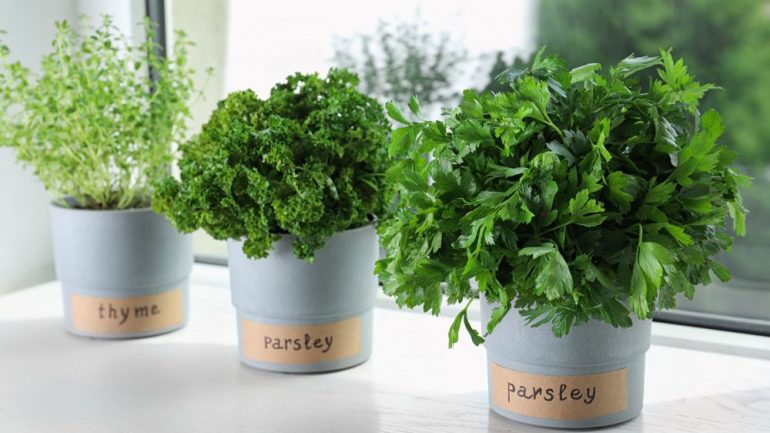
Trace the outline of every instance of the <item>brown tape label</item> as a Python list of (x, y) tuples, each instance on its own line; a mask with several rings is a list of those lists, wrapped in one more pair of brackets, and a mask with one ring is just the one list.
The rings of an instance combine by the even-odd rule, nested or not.
[(182, 289), (178, 288), (158, 294), (138, 296), (125, 298), (97, 297), (73, 293), (71, 297), (71, 305), (73, 325), (76, 330), (88, 333), (111, 334), (136, 333), (158, 331), (181, 324), (184, 319), (184, 305)]
[(283, 325), (259, 323), (245, 319), (241, 321), (242, 330), (241, 334), (244, 357), (258, 361), (283, 364), (309, 364), (342, 359), (357, 355), (360, 351), (361, 345), (361, 325), (359, 316), (348, 319), (324, 324), (312, 325)]
[(508, 369), (491, 362), (492, 384), (492, 400), (495, 405), (515, 413), (527, 416), (564, 420), (575, 420), (608, 415), (625, 411), (627, 407), (627, 369), (621, 369), (605, 373), (575, 376), (554, 376), (531, 374)]

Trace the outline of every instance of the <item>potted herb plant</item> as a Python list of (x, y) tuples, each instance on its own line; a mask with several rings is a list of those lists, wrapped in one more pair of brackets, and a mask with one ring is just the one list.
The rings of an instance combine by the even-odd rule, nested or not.
[(374, 221), (384, 210), (384, 174), (386, 167), (389, 124), (379, 103), (357, 91), (358, 77), (345, 70), (332, 69), (324, 79), (316, 74), (296, 74), (274, 87), (268, 99), (260, 99), (250, 90), (235, 92), (219, 103), (199, 135), (181, 147), (181, 182), (169, 177), (155, 192), (154, 207), (167, 215), (180, 230), (187, 232), (202, 228), (217, 239), (227, 239), (232, 298), (238, 317), (240, 360), (247, 365), (282, 372), (316, 372), (336, 370), (365, 362), (372, 349), (372, 311), (377, 285), (373, 271), (378, 252)]
[(177, 34), (171, 59), (162, 58), (152, 40), (153, 28), (148, 22), (144, 25), (148, 36), (144, 43), (132, 45), (106, 15), (95, 29), (82, 22), (83, 32), (77, 32), (66, 22), (58, 22), (52, 52), (43, 58), (40, 73), (34, 74), (20, 64), (9, 62), (7, 46), (0, 49), (0, 144), (15, 148), (18, 161), (32, 167), (53, 198), (51, 209), (56, 272), (63, 288), (66, 329), (74, 334), (103, 338), (124, 338), (154, 335), (180, 328), (186, 323), (188, 278), (192, 262), (192, 238), (178, 233), (164, 217), (153, 212), (150, 206), (152, 184), (169, 173), (172, 160), (172, 144), (182, 139), (188, 114), (188, 102), (193, 92), (192, 71), (186, 64), (189, 42), (181, 32)]
[[(629, 57), (605, 71), (596, 63), (569, 70), (558, 57), (544, 57), (540, 51), (529, 69), (505, 71), (500, 77), (511, 89), (498, 93), (465, 92), (460, 105), (447, 111), (444, 121), (411, 121), (392, 105), (387, 106), (392, 118), (405, 126), (394, 131), (388, 151), (401, 160), (388, 172), (388, 181), (397, 184), (399, 210), (378, 229), (388, 254), (376, 266), (386, 292), (406, 307), (420, 306), (438, 315), (444, 296), (449, 303), (466, 303), (449, 330), (450, 346), (458, 340), (459, 328), (464, 325), (475, 345), (487, 341), (490, 408), (511, 419), (544, 426), (579, 428), (613, 424), (635, 417), (642, 408), (644, 357), (650, 342), (650, 319), (655, 308), (672, 308), (679, 293), (692, 298), (696, 284), (709, 284), (712, 273), (726, 281), (729, 271), (710, 257), (732, 247), (724, 225), (729, 215), (739, 236), (744, 234), (744, 210), (738, 188), (749, 180), (729, 167), (735, 154), (716, 142), (723, 129), (717, 111), (698, 112), (699, 99), (714, 86), (696, 83), (683, 62), (662, 51), (659, 57)], [(467, 317), (467, 307), (478, 294), (481, 304), (483, 331), (474, 330)], [(419, 118), (419, 105), (412, 99), (408, 108)]]

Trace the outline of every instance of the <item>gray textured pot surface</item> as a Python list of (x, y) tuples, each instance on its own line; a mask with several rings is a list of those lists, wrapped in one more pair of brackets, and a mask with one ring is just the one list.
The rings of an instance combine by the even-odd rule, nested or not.
[[(591, 428), (619, 423), (636, 417), (641, 411), (643, 401), (645, 354), (650, 345), (651, 320), (635, 320), (633, 326), (627, 329), (615, 328), (603, 322), (593, 321), (574, 327), (568, 335), (560, 338), (554, 337), (548, 324), (535, 328), (526, 325), (523, 317), (516, 310), (511, 310), (486, 340), (488, 367), (489, 400), (492, 410), (507, 418), (534, 425), (563, 428)], [(482, 326), (486, 327), (493, 307), (481, 296)]]
[(324, 247), (316, 252), (314, 262), (310, 264), (293, 256), (292, 251), (293, 236), (282, 236), (266, 259), (250, 260), (242, 253), (242, 241), (228, 241), (228, 256), (233, 304), (237, 310), (240, 360), (246, 365), (273, 371), (295, 373), (327, 372), (350, 367), (364, 362), (369, 358), (372, 348), (372, 318), (377, 282), (373, 273), (379, 250), (376, 233), (373, 224), (336, 234), (327, 241)]
[(188, 315), (188, 280), (193, 261), (192, 236), (179, 234), (163, 216), (157, 215), (150, 209), (112, 210), (91, 210), (69, 209), (52, 205), (51, 210), (55, 265), (58, 278), (62, 284), (65, 313), (65, 328), (73, 334), (98, 338), (132, 338), (156, 335), (179, 329), (185, 325)]

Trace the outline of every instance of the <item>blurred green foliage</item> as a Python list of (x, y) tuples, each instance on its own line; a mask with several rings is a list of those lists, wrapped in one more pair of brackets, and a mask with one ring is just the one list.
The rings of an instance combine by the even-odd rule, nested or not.
[(356, 72), (361, 78), (360, 90), (366, 94), (374, 97), (383, 102), (390, 101), (406, 102), (412, 96), (416, 96), (425, 109), (436, 108), (452, 103), (456, 103), (460, 96), (453, 85), (455, 80), (460, 77), (467, 59), (467, 53), (460, 42), (451, 38), (449, 32), (434, 33), (426, 29), (427, 25), (417, 14), (414, 19), (401, 22), (380, 22), (375, 32), (371, 34), (360, 34), (335, 40), (333, 61), (336, 65)]
[(739, 153), (739, 161), (747, 165), (764, 165), (770, 162), (770, 96), (770, 0), (642, 0), (630, 1), (608, 0), (540, 0), (538, 46), (547, 45), (548, 51), (561, 55), (573, 66), (593, 62), (611, 64), (631, 53), (639, 55), (655, 54), (659, 48), (673, 48), (676, 55), (687, 59), (689, 68), (700, 82), (718, 83), (725, 90), (712, 92), (704, 99), (704, 109), (717, 107), (724, 117), (726, 133), (722, 141)]

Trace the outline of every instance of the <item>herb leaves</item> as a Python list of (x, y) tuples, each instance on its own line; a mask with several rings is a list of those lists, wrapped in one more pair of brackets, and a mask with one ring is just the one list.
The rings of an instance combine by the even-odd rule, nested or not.
[(173, 157), (171, 145), (186, 139), (190, 100), (199, 93), (193, 81), (194, 71), (188, 64), (188, 50), (192, 44), (183, 32), (176, 32), (171, 56), (164, 58), (153, 40), (156, 30), (149, 20), (145, 20), (146, 41), (134, 46), (107, 15), (95, 29), (84, 16), (80, 23), (81, 32), (66, 21), (56, 23), (56, 36), (52, 43), (53, 51), (42, 59), (40, 73), (34, 73), (18, 62), (10, 63), (8, 48), (0, 42), (0, 145), (15, 148), (18, 161), (33, 167), (36, 174), (60, 206), (93, 209), (121, 209), (149, 207), (154, 183), (169, 173)]
[[(745, 234), (744, 210), (739, 189), (750, 180), (729, 167), (736, 155), (716, 142), (723, 129), (717, 112), (698, 112), (699, 99), (715, 86), (695, 82), (682, 61), (663, 50), (658, 57), (629, 57), (607, 70), (594, 63), (569, 70), (563, 60), (539, 52), (529, 69), (504, 71), (499, 79), (510, 84), (511, 91), (479, 94), (467, 89), (459, 106), (445, 110), (444, 121), (423, 121), (417, 100), (410, 101), (408, 116), (391, 103), (386, 107), (392, 119), (404, 126), (394, 131), (388, 152), (397, 162), (386, 174), (398, 194), (397, 210), (378, 229), (387, 254), (376, 266), (385, 290), (401, 305), (438, 313), (444, 296), (449, 303), (467, 303), (449, 330), (450, 346), (457, 341), (463, 323), (477, 345), (484, 339), (467, 321), (467, 306), (480, 291), (496, 306), (484, 334), (489, 334), (513, 307), (535, 327), (550, 322), (554, 335), (563, 336), (574, 326), (595, 318), (621, 328), (631, 326), (631, 314), (646, 320), (656, 308), (673, 308), (678, 292), (692, 298), (695, 285), (711, 282), (711, 271), (721, 279), (729, 279), (729, 272), (710, 258), (733, 244), (724, 226), (729, 214), (739, 235)], [(640, 86), (637, 72), (656, 67), (660, 77)]]
[(294, 235), (294, 255), (311, 262), (316, 250), (323, 246), (327, 238), (338, 232), (368, 223), (384, 211), (384, 173), (387, 166), (386, 145), (389, 126), (381, 106), (373, 99), (357, 91), (358, 78), (348, 71), (332, 69), (325, 78), (312, 74), (295, 74), (273, 87), (269, 99), (261, 100), (250, 90), (235, 92), (220, 102), (198, 136), (181, 146), (181, 182), (169, 177), (157, 187), (153, 202), (154, 209), (164, 213), (181, 230), (187, 232), (202, 228), (217, 239), (244, 239), (244, 253), (251, 258), (267, 257), (275, 239), (285, 234)]

